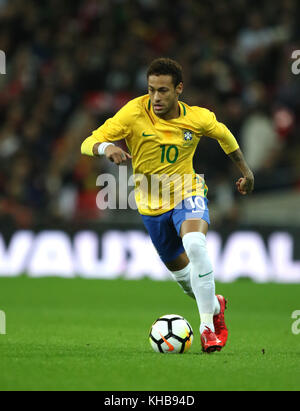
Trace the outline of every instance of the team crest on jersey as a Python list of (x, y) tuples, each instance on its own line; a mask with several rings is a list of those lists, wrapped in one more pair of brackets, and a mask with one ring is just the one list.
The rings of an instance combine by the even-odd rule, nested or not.
[(185, 141), (184, 145), (191, 145), (192, 143), (193, 136), (193, 132), (189, 130), (185, 130), (183, 131), (184, 143)]

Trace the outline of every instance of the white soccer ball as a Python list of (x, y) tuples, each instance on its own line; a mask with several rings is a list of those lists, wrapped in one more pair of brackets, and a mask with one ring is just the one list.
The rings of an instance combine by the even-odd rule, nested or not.
[(174, 314), (165, 315), (157, 319), (153, 324), (151, 328), (149, 338), (150, 344), (155, 352), (166, 353), (184, 353), (188, 351), (191, 347), (193, 340), (193, 331), (191, 325), (182, 316)]

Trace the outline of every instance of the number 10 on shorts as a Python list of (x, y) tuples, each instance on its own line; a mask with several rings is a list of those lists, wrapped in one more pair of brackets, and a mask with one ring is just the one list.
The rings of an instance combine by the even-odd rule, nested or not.
[(199, 196), (194, 198), (190, 197), (185, 200), (188, 201), (192, 210), (192, 212), (195, 212), (200, 210), (204, 211), (206, 208), (205, 202), (203, 198)]

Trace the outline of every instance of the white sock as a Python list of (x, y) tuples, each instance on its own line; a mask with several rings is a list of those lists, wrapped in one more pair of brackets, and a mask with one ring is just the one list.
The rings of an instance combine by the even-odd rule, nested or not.
[[(191, 264), (190, 263), (183, 269), (178, 271), (174, 271), (170, 273), (173, 278), (179, 285), (183, 290), (185, 294), (186, 294), (195, 300), (195, 296), (192, 289), (190, 277), (191, 268)], [(215, 304), (214, 315), (218, 315), (220, 313), (221, 307), (220, 309), (220, 304), (218, 299), (215, 295)]]
[(195, 297), (192, 289), (190, 277), (191, 266), (190, 262), (184, 269), (177, 271), (171, 272), (172, 277), (174, 278), (182, 289), (183, 289), (184, 293), (191, 297), (195, 299)]
[(214, 315), (218, 315), (220, 313), (221, 309), (221, 307), (218, 299), (215, 295), (215, 306)]
[(204, 234), (199, 232), (191, 232), (183, 236), (183, 245), (191, 264), (191, 286), (196, 299), (201, 320), (200, 333), (204, 331), (206, 326), (214, 332), (213, 316), (218, 308), (216, 305), (215, 284), (212, 265), (206, 249), (206, 238)]

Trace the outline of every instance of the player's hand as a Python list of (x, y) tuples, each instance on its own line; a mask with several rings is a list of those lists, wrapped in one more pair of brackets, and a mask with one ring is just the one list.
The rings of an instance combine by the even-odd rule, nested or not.
[(132, 159), (132, 156), (119, 147), (111, 145), (109, 145), (105, 150), (105, 154), (108, 159), (113, 162), (117, 165), (119, 165), (126, 162), (128, 158), (129, 159)]
[(254, 176), (252, 175), (250, 176), (244, 177), (239, 179), (236, 183), (237, 188), (240, 194), (245, 195), (249, 194), (253, 191), (254, 187)]

